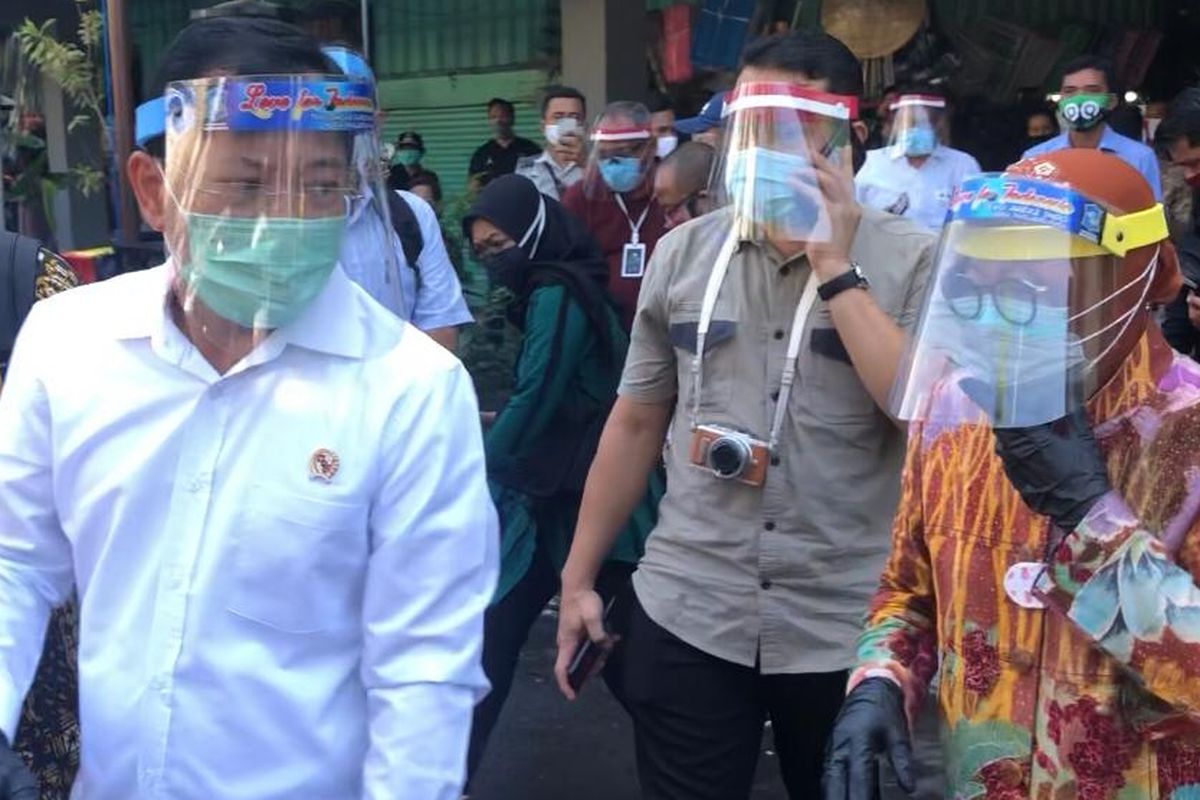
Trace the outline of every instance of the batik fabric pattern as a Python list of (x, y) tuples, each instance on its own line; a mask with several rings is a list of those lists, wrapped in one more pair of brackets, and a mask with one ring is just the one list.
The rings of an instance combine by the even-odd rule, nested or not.
[[(903, 688), (911, 720), (936, 670), (941, 669), (938, 690), (948, 799), (1001, 800), (1200, 800), (1200, 523), (1200, 365), (1171, 351), (1156, 327), (1146, 333), (1117, 375), (1089, 402), (1088, 409), (1114, 490), (1095, 505), (1078, 528), (1066, 535), (1027, 508), (1006, 479), (989, 427), (953, 383), (941, 387), (930, 400), (939, 408), (928, 419), (952, 419), (948, 411), (960, 411), (968, 422), (952, 425), (912, 423), (892, 550), (860, 640), (852, 687), (872, 670), (887, 669)], [(1021, 564), (1032, 565), (1034, 585), (1021, 606), (1006, 593), (1005, 576)]]

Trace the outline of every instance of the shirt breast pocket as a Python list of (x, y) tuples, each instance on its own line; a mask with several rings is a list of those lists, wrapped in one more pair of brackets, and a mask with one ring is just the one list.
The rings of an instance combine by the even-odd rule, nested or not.
[(288, 633), (313, 633), (358, 625), (368, 550), (367, 509), (361, 505), (260, 488), (253, 491), (239, 522), (234, 553), (232, 586), (227, 608), (233, 614)]
[[(710, 323), (704, 347), (701, 399), (701, 410), (727, 411), (731, 399), (736, 370), (734, 341), (737, 333), (737, 322), (719, 318), (719, 309)], [(697, 347), (697, 336), (701, 307), (701, 303), (684, 303), (672, 310), (669, 321), (669, 338), (676, 351), (678, 370), (678, 381), (682, 398), (690, 405), (692, 397), (692, 363)]]
[(874, 417), (877, 406), (861, 380), (841, 339), (829, 319), (828, 325), (820, 324), (821, 316), (815, 316), (815, 324), (809, 333), (808, 343), (801, 351), (799, 359), (800, 379), (803, 386), (799, 396), (816, 417), (828, 422), (842, 422), (865, 421)]

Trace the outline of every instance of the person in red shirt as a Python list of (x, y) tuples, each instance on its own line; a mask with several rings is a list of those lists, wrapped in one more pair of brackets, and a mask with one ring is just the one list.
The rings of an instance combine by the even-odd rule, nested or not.
[(641, 103), (618, 102), (608, 105), (594, 125), (592, 134), (593, 150), (584, 179), (567, 189), (561, 203), (581, 220), (599, 243), (609, 268), (609, 292), (617, 303), (623, 327), (628, 331), (631, 327), (643, 275), (656, 243), (667, 228), (663, 210), (653, 196), (656, 145), (651, 131), (649, 110)]

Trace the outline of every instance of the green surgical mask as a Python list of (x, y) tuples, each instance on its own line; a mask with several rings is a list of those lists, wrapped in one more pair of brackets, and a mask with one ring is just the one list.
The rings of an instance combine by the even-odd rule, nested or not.
[(1076, 94), (1061, 99), (1058, 105), (1059, 113), (1067, 125), (1074, 130), (1081, 131), (1090, 130), (1102, 122), (1107, 115), (1107, 107), (1109, 100), (1109, 94)]
[(393, 164), (397, 163), (406, 167), (415, 165), (420, 161), (421, 155), (419, 150), (408, 148), (396, 150), (393, 160)]
[(185, 213), (190, 260), (180, 266), (180, 274), (187, 287), (210, 309), (223, 318), (247, 328), (278, 328), (295, 319), (311, 304), (325, 286), (339, 258), (345, 224), (344, 216), (308, 219), (265, 217), (232, 217)]

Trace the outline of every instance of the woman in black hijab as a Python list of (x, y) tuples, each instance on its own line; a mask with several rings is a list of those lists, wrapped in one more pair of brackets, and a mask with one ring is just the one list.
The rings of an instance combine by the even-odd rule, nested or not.
[[(484, 667), (494, 688), (475, 713), (468, 770), (473, 773), (508, 693), (521, 647), (544, 606), (559, 590), (558, 576), (569, 550), (586, 476), (618, 385), (628, 342), (606, 288), (608, 269), (599, 247), (582, 225), (554, 199), (543, 196), (527, 178), (510, 174), (494, 180), (483, 190), (463, 220), (463, 229), (494, 285), (510, 291), (509, 317), (523, 333), (513, 393), (484, 438), (488, 467), (502, 528), (502, 559), (499, 589), (485, 620)], [(643, 550), (662, 488), (654, 487), (617, 542), (597, 583), (606, 599), (624, 587)]]

